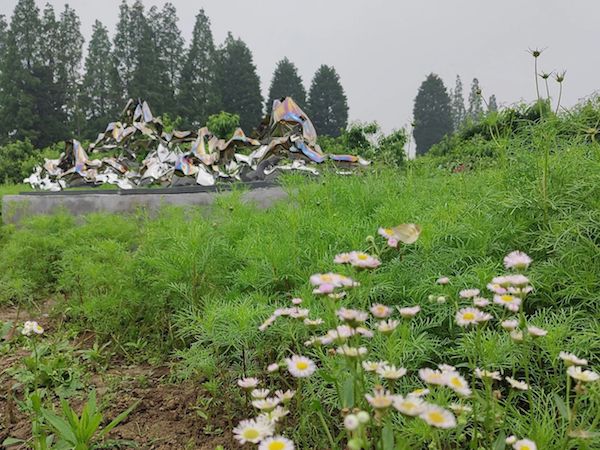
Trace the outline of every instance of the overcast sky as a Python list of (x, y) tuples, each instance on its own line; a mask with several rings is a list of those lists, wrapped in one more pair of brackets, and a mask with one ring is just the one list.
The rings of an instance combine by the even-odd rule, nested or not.
[[(501, 105), (535, 98), (532, 58), (527, 52), (527, 48), (547, 48), (540, 60), (540, 67), (546, 71), (567, 69), (564, 97), (567, 106), (600, 89), (600, 53), (599, 0), (361, 0), (305, 0), (301, 2), (285, 0), (170, 0), (177, 8), (184, 37), (189, 41), (197, 9), (204, 8), (211, 21), (216, 44), (222, 43), (228, 30), (243, 39), (252, 50), (265, 96), (277, 61), (286, 56), (297, 65), (307, 90), (316, 68), (321, 64), (333, 65), (337, 69), (348, 98), (351, 120), (378, 121), (387, 131), (407, 124), (411, 121), (413, 103), (418, 87), (428, 73), (435, 72), (443, 78), (448, 88), (454, 86), (456, 73), (462, 76), (466, 100), (471, 79), (477, 76), (485, 95), (495, 94)], [(95, 19), (99, 19), (114, 33), (120, 0), (69, 0), (69, 4), (77, 10), (82, 22), (86, 45)], [(0, 0), (0, 13), (10, 17), (17, 0)], [(58, 12), (66, 0), (50, 0)], [(163, 5), (165, 1), (145, 0), (145, 5)], [(47, 1), (36, 0), (41, 9)]]

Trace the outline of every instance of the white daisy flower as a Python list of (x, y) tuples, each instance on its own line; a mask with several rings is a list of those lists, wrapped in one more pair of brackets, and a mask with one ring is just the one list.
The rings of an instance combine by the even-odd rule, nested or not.
[(487, 289), (493, 293), (497, 295), (503, 295), (507, 293), (507, 289), (500, 284), (498, 283), (493, 283), (493, 282), (487, 284)]
[(332, 330), (328, 330), (327, 334), (320, 339), (320, 341), (323, 345), (327, 345), (334, 342), (338, 342), (341, 343), (345, 341), (350, 337), (356, 334), (356, 330), (348, 325), (341, 325)]
[(569, 353), (562, 351), (559, 354), (560, 359), (561, 359), (565, 362), (567, 366), (574, 365), (582, 366), (588, 364), (588, 360), (579, 358), (577, 356), (572, 353)]
[(408, 396), (413, 397), (423, 397), (429, 394), (430, 392), (430, 390), (426, 388), (419, 388), (412, 391), (408, 394)]
[(529, 279), (525, 275), (519, 274), (513, 274), (511, 275), (507, 275), (501, 278), (505, 286), (520, 287), (522, 288), (527, 286), (529, 283)]
[(291, 375), (297, 378), (302, 378), (307, 377), (313, 374), (316, 370), (316, 366), (314, 362), (310, 359), (303, 356), (293, 355), (292, 357), (285, 360), (289, 371)]
[(454, 366), (447, 364), (443, 363), (438, 365), (438, 369), (442, 371), (443, 372), (452, 372), (450, 373), (456, 372), (456, 368)]
[(267, 372), (271, 373), (276, 372), (278, 371), (280, 366), (279, 365), (278, 363), (271, 363), (267, 368)]
[(459, 292), (459, 296), (462, 298), (466, 299), (475, 297), (479, 295), (481, 290), (477, 289), (464, 289)]
[(522, 342), (524, 338), (523, 333), (522, 331), (515, 329), (510, 332), (510, 338), (515, 342)]
[(423, 412), (419, 415), (420, 418), (430, 425), (439, 428), (445, 429), (452, 428), (456, 426), (456, 418), (451, 412), (436, 405), (427, 405)]
[(282, 390), (279, 390), (275, 391), (275, 396), (281, 400), (284, 404), (288, 403), (294, 396), (296, 392), (293, 390), (288, 390), (284, 391)]
[(483, 308), (489, 305), (490, 303), (491, 302), (487, 299), (482, 297), (475, 297), (473, 300), (474, 307), (475, 306), (481, 308)]
[(436, 280), (437, 285), (438, 284), (441, 285), (445, 285), (449, 283), (450, 281), (448, 277), (441, 277)]
[(276, 423), (284, 417), (289, 414), (289, 410), (281, 406), (277, 406), (271, 411), (262, 413), (258, 416), (264, 420), (267, 420), (273, 423)]
[(275, 398), (271, 397), (273, 398), (257, 399), (252, 401), (252, 405), (256, 408), (260, 410), (265, 412), (269, 412), (275, 409), (281, 402), (280, 398)]
[(392, 334), (393, 332), (397, 327), (400, 323), (398, 320), (389, 319), (386, 321), (380, 321), (377, 326), (378, 331), (386, 335)]
[(455, 316), (455, 322), (460, 326), (464, 327), (477, 324), (484, 321), (489, 320), (489, 315), (487, 315), (476, 308), (469, 307), (467, 308), (463, 308), (458, 311)]
[(458, 394), (464, 397), (468, 397), (473, 393), (469, 387), (468, 383), (464, 377), (455, 372), (447, 373), (447, 378), (446, 385)]
[(372, 395), (366, 393), (365, 398), (374, 409), (385, 409), (389, 408), (392, 404), (394, 398), (389, 391), (386, 391), (382, 388), (375, 388)]
[(483, 369), (475, 368), (475, 376), (481, 379), (487, 378), (495, 380), (501, 380), (501, 376), (499, 372), (497, 371), (490, 371)]
[(387, 365), (387, 361), (380, 361), (376, 362), (370, 361), (364, 361), (361, 363), (364, 370), (368, 372), (375, 372), (381, 367), (385, 365)]
[(532, 326), (527, 326), (528, 334), (534, 337), (542, 337), (547, 335), (548, 331), (538, 327)]
[(385, 364), (377, 369), (376, 373), (382, 377), (382, 378), (392, 380), (397, 380), (403, 376), (407, 373), (407, 369), (402, 367), (398, 368), (393, 365), (389, 365)]
[(522, 381), (517, 380), (511, 377), (505, 377), (506, 381), (514, 388), (523, 391), (525, 391), (529, 389), (529, 387), (527, 383)]
[(257, 378), (251, 377), (246, 377), (248, 378), (239, 379), (237, 382), (238, 386), (245, 390), (250, 391), (256, 388), (260, 382)]
[(259, 327), (259, 331), (263, 332), (275, 322), (278, 316), (272, 315), (263, 322)]
[(414, 317), (417, 313), (421, 311), (421, 307), (417, 305), (410, 307), (398, 308), (399, 314), (400, 312), (401, 317), (406, 318), (410, 318)]
[(449, 409), (459, 415), (463, 414), (467, 414), (472, 412), (472, 407), (468, 405), (464, 404), (456, 403), (452, 403), (448, 405)]
[(254, 399), (264, 399), (269, 396), (270, 390), (268, 389), (255, 389), (251, 391), (251, 397)]
[(426, 404), (421, 398), (414, 396), (408, 395), (410, 396), (404, 397), (397, 395), (393, 400), (393, 405), (396, 410), (405, 415), (410, 416), (416, 416), (422, 413), (426, 406)]
[(366, 347), (352, 347), (345, 344), (342, 346), (337, 348), (336, 351), (338, 354), (353, 358), (365, 356), (368, 352)]
[(342, 287), (353, 287), (359, 285), (353, 280), (347, 276), (330, 272), (325, 274), (315, 274), (310, 277), (310, 281), (313, 286), (330, 285), (337, 288)]
[(517, 328), (519, 324), (518, 320), (514, 319), (508, 319), (510, 320), (505, 320), (501, 322), (501, 327), (507, 331), (511, 331)]
[(514, 251), (507, 255), (504, 259), (504, 264), (507, 269), (513, 268), (518, 270), (522, 270), (527, 268), (531, 264), (532, 260), (528, 255), (523, 252), (519, 251)]
[(508, 445), (514, 444), (517, 440), (517, 437), (514, 435), (510, 435), (505, 439), (505, 443)]
[(341, 307), (336, 313), (341, 320), (351, 323), (355, 324), (357, 323), (361, 323), (365, 322), (368, 318), (368, 314), (365, 312), (347, 308)]
[(294, 450), (295, 446), (293, 442), (285, 437), (279, 436), (270, 437), (262, 441), (259, 446), (257, 450)]
[(22, 332), (21, 330), (22, 335), (29, 336), (33, 334), (41, 335), (44, 331), (43, 327), (42, 327), (35, 321), (26, 321), (23, 326)]
[(299, 319), (303, 320), (307, 318), (309, 314), (309, 309), (300, 308), (294, 307), (296, 308), (293, 308), (290, 314), (291, 319), (292, 318)]
[(392, 312), (391, 308), (382, 304), (373, 304), (370, 309), (371, 314), (376, 318), (380, 319), (384, 319), (390, 316)]
[(274, 433), (274, 426), (271, 421), (261, 418), (257, 419), (247, 420), (242, 420), (233, 430), (234, 438), (239, 441), (240, 444), (251, 443), (256, 444)]
[(374, 336), (374, 332), (364, 327), (358, 327), (355, 329), (356, 333), (357, 333), (366, 338), (373, 338)]
[(512, 311), (518, 310), (521, 304), (521, 298), (513, 295), (507, 294), (501, 295), (494, 295), (494, 303), (501, 305)]
[(292, 302), (293, 305), (300, 305), (303, 301), (303, 299), (301, 298), (292, 298), (291, 302)]
[(425, 382), (429, 384), (440, 385), (446, 385), (447, 379), (447, 373), (438, 370), (434, 370), (429, 368), (421, 368), (418, 373), (419, 377)]
[(347, 252), (345, 253), (341, 253), (335, 256), (334, 261), (334, 263), (341, 264), (349, 264), (351, 261), (352, 257), (351, 253)]
[(532, 441), (528, 439), (523, 439), (516, 441), (513, 445), (513, 449), (516, 450), (537, 450), (537, 445)]
[(591, 370), (582, 370), (582, 368), (578, 366), (569, 366), (567, 370), (568, 375), (575, 379), (579, 381), (586, 382), (594, 382), (600, 379), (600, 375), (595, 372)]
[(344, 419), (344, 427), (349, 431), (353, 431), (357, 429), (360, 425), (360, 423), (358, 417), (354, 414), (348, 414)]
[(362, 252), (351, 252), (351, 257), (350, 264), (354, 267), (369, 269), (377, 268), (382, 263), (378, 259), (372, 256)]
[(319, 318), (312, 320), (314, 319), (305, 318), (303, 322), (306, 326), (312, 327), (316, 327), (321, 325), (325, 322), (321, 319)]

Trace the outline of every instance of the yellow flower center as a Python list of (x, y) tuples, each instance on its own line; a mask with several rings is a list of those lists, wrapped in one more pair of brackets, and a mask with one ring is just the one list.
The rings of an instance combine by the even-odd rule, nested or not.
[(390, 399), (386, 397), (377, 397), (373, 400), (373, 404), (375, 408), (384, 408), (389, 407), (391, 403), (391, 399)]
[(405, 401), (403, 405), (405, 409), (410, 410), (414, 409), (416, 405), (413, 402), (409, 401)]
[(475, 318), (475, 314), (471, 312), (467, 312), (463, 314), (463, 319), (468, 320), (474, 320)]
[(450, 380), (451, 384), (456, 387), (461, 387), (462, 385), (462, 381), (457, 377), (452, 377)]
[(392, 235), (393, 233), (393, 229), (389, 228), (387, 228), (383, 231), (388, 235)]
[(243, 435), (244, 439), (249, 440), (253, 440), (258, 438), (260, 434), (258, 430), (254, 428), (249, 428), (244, 430)]
[(510, 295), (502, 295), (501, 298), (502, 301), (507, 302), (511, 302), (513, 299), (514, 298)]
[(362, 260), (366, 260), (368, 259), (368, 255), (364, 254), (358, 254), (358, 259)]
[(324, 274), (326, 275), (322, 275), (321, 278), (322, 281), (328, 283), (326, 282), (330, 282), (332, 281), (332, 277), (330, 275)]
[(307, 362), (303, 361), (298, 361), (296, 364), (296, 368), (300, 370), (304, 370), (308, 369), (309, 365)]
[(429, 417), (432, 422), (437, 424), (441, 424), (445, 421), (444, 417), (440, 412), (436, 411), (433, 411), (429, 413)]
[(284, 443), (280, 441), (274, 441), (268, 444), (268, 450), (284, 450), (285, 448), (285, 443)]
[(530, 446), (526, 445), (524, 445), (520, 447), (520, 450), (531, 450)]

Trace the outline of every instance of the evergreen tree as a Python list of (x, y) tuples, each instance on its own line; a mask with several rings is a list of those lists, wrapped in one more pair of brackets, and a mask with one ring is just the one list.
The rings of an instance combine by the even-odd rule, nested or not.
[(309, 92), (308, 105), (308, 113), (318, 133), (324, 135), (334, 136), (339, 136), (342, 130), (346, 128), (348, 119), (348, 110), (347, 99), (340, 81), (339, 76), (333, 67), (325, 65), (321, 65), (316, 72), (313, 78)]
[(57, 35), (57, 47), (58, 51), (56, 55), (57, 66), (56, 75), (56, 80), (59, 90), (64, 97), (64, 110), (66, 114), (70, 132), (78, 136), (81, 132), (82, 123), (83, 119), (79, 104), (79, 95), (81, 76), (80, 72), (84, 39), (81, 33), (81, 23), (79, 18), (74, 9), (66, 4), (60, 16), (60, 20)]
[[(2, 80), (2, 75), (4, 68), (5, 60), (5, 56), (8, 38), (8, 26), (4, 15), (0, 15), (0, 80)], [(3, 88), (0, 84), (0, 100), (2, 97), (2, 92)], [(0, 104), (0, 113), (2, 109), (2, 104)], [(0, 140), (1, 143), (1, 137)]]
[(176, 10), (172, 3), (166, 3), (160, 11), (154, 5), (150, 10), (148, 16), (148, 20), (150, 24), (158, 53), (158, 57), (165, 75), (166, 89), (164, 93), (164, 100), (163, 111), (172, 115), (176, 115), (176, 101), (175, 99), (180, 77), (180, 68), (183, 57), (183, 50), (184, 42), (178, 24), (178, 19)]
[(498, 108), (496, 96), (493, 94), (489, 97), (488, 106), (488, 112), (494, 112), (498, 111)]
[(451, 101), (443, 82), (439, 76), (431, 73), (421, 85), (416, 97), (413, 111), (414, 121), (413, 135), (416, 142), (416, 147), (417, 154), (422, 155), (426, 153), (432, 145), (438, 142), (447, 134), (452, 132), (453, 127)]
[(456, 80), (455, 87), (452, 93), (452, 109), (453, 129), (458, 130), (461, 126), (466, 118), (466, 111), (464, 101), (463, 91), (463, 87), (461, 79), (459, 75), (457, 75)]
[(216, 53), (209, 19), (201, 9), (197, 15), (190, 45), (186, 53), (181, 74), (180, 85), (178, 96), (179, 113), (183, 119), (185, 126), (204, 126), (210, 115), (219, 111), (221, 101), (218, 86)]
[(270, 113), (272, 106), (274, 100), (283, 97), (292, 97), (297, 104), (304, 108), (306, 101), (306, 92), (301, 78), (298, 74), (296, 66), (286, 57), (278, 62), (274, 72), (269, 91), (269, 97), (265, 106), (266, 111)]
[(86, 125), (83, 136), (90, 138), (95, 138), (96, 133), (101, 132), (110, 121), (114, 119), (114, 115), (122, 105), (116, 105), (111, 102), (111, 86), (110, 82), (113, 69), (111, 54), (111, 45), (107, 29), (98, 20), (94, 23), (85, 63), (85, 73), (82, 84), (80, 103), (86, 119)]
[(134, 34), (131, 27), (130, 9), (126, 0), (122, 0), (119, 10), (119, 20), (117, 24), (113, 47), (113, 68), (111, 76), (111, 103), (122, 105), (129, 96), (131, 81), (133, 77), (134, 65), (134, 57), (135, 51), (133, 41)]
[(39, 41), (41, 61), (43, 65), (48, 66), (54, 75), (54, 79), (56, 79), (55, 74), (56, 76), (58, 62), (57, 58), (59, 51), (59, 23), (57, 22), (55, 12), (53, 7), (50, 3), (46, 3), (41, 18), (41, 38)]
[(252, 54), (248, 47), (241, 39), (233, 37), (229, 32), (226, 39), (218, 54), (218, 84), (221, 95), (223, 109), (228, 112), (240, 115), (240, 126), (247, 131), (258, 125), (261, 120), (263, 99), (260, 89), (260, 80), (256, 72), (256, 68), (253, 62)]
[(147, 101), (156, 113), (160, 114), (164, 111), (168, 96), (168, 86), (167, 75), (159, 55), (157, 40), (145, 14), (141, 0), (137, 0), (132, 6), (129, 11), (130, 26), (132, 35), (131, 39), (134, 50), (132, 58), (133, 70), (128, 92), (129, 96), (136, 99), (143, 99)]
[(469, 101), (468, 116), (470, 120), (474, 121), (478, 121), (481, 117), (484, 111), (483, 108), (483, 102), (481, 96), (481, 92), (478, 79), (474, 78), (472, 82), (471, 89), (469, 96)]
[[(43, 28), (38, 9), (33, 0), (19, 0), (14, 10), (6, 40), (5, 56), (1, 73), (0, 85), (2, 89), (0, 93), (0, 138), (4, 141), (11, 139), (29, 139), (39, 148), (64, 138), (64, 115), (62, 109), (64, 99), (56, 85), (52, 67), (44, 63), (50, 58), (42, 53)], [(48, 17), (52, 16), (48, 11)]]

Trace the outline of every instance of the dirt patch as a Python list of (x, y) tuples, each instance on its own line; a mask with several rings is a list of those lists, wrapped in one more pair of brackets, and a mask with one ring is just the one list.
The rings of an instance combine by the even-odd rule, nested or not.
[[(111, 362), (108, 370), (86, 376), (85, 390), (96, 389), (98, 400), (107, 423), (133, 404), (139, 402), (128, 418), (110, 433), (109, 440), (116, 443), (113, 448), (132, 448), (157, 450), (184, 449), (213, 450), (220, 445), (227, 449), (239, 447), (231, 436), (231, 419), (226, 419), (217, 401), (213, 403), (210, 395), (199, 384), (191, 382), (169, 383), (169, 366), (153, 366), (146, 364), (132, 365), (118, 359)], [(31, 421), (15, 404), (24, 396), (20, 389), (13, 389), (15, 383), (5, 371), (18, 364), (29, 351), (13, 345), (0, 356), (0, 439), (0, 443), (9, 436), (27, 440), (31, 435)], [(0, 308), (0, 320), (16, 322), (17, 316), (20, 323), (33, 317), (23, 311), (18, 312), (15, 308)], [(47, 331), (52, 329), (51, 320), (42, 312), (34, 316)], [(68, 400), (76, 410), (80, 410), (86, 399), (74, 397)], [(88, 335), (73, 340), (74, 347), (81, 348), (82, 342), (94, 342)]]

